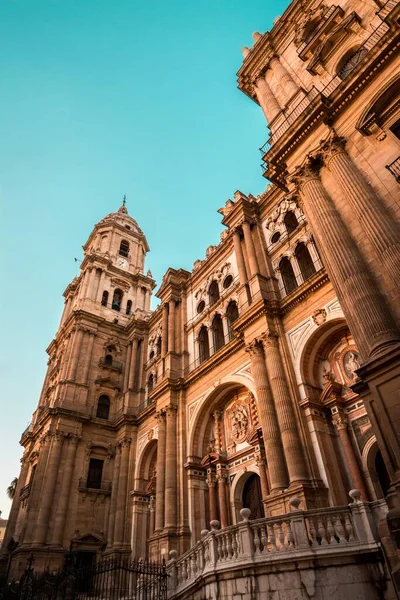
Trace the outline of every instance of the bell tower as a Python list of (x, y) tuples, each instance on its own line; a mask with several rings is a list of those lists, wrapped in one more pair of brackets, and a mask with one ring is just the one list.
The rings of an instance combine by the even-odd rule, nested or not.
[(129, 552), (129, 542), (126, 538), (131, 517), (127, 505), (127, 486), (129, 469), (135, 453), (136, 427), (135, 415), (144, 401), (143, 365), (147, 344), (151, 294), (155, 284), (150, 272), (144, 273), (145, 258), (149, 248), (145, 236), (135, 220), (128, 214), (125, 199), (122, 206), (96, 224), (83, 248), (84, 254), (79, 273), (64, 291), (65, 306), (57, 333), (47, 350), (49, 356), (48, 367), (38, 406), (29, 427), (22, 435), (21, 444), (25, 451), (2, 554), (5, 560), (8, 549), (12, 547), (11, 570), (18, 578), (18, 568), (31, 551), (47, 564), (57, 566), (70, 545), (84, 552), (96, 552), (105, 548), (110, 552)]

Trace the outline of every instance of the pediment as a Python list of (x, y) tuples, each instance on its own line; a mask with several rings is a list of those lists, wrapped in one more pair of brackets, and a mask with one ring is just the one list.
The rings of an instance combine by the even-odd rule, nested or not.
[(76, 544), (95, 545), (104, 544), (104, 537), (95, 533), (91, 532), (78, 537), (76, 537), (71, 541)]
[(99, 377), (94, 381), (97, 386), (111, 389), (121, 391), (121, 387), (119, 383), (109, 377)]

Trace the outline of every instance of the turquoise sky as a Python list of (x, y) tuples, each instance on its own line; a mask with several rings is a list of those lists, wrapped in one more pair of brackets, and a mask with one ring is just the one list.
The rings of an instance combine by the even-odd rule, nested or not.
[(126, 192), (128, 208), (146, 234), (151, 250), (146, 261), (158, 283), (168, 266), (190, 268), (196, 258), (203, 258), (207, 246), (218, 242), (222, 227), (217, 209), (238, 189), (256, 194), (264, 190), (266, 182), (261, 175), (259, 147), (266, 141), (267, 132), (262, 111), (236, 88), (236, 73), (242, 61), (241, 47), (252, 44), (251, 32), (267, 30), (288, 4), (285, 0), (128, 0), (0, 0), (0, 113), (1, 279), (4, 288), (1, 297), (1, 346), (0, 509), (6, 517), (10, 506), (4, 490), (19, 470), (20, 447), (18, 441), (36, 406), (46, 367), (45, 349), (55, 333), (62, 308), (62, 292), (78, 270), (73, 257), (82, 257), (82, 246), (96, 221), (117, 208)]

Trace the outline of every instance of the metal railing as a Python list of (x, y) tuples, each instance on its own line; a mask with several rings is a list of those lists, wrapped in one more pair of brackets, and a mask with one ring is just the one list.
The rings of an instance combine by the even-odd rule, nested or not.
[(29, 497), (32, 485), (31, 482), (26, 485), (20, 490), (20, 499), (21, 501)]
[(119, 361), (114, 360), (110, 361), (105, 358), (107, 357), (101, 357), (99, 360), (99, 365), (102, 366), (119, 371), (122, 371), (123, 365), (123, 363)]
[(304, 268), (302, 270), (298, 275), (291, 276), (287, 275), (286, 276), (280, 275), (281, 279), (281, 284), (279, 288), (279, 291), (282, 298), (285, 298), (297, 290), (305, 283), (314, 276), (324, 270), (324, 267), (321, 260), (319, 259), (314, 261)]
[(205, 318), (210, 312), (214, 312), (221, 303), (238, 287), (239, 283), (239, 276), (236, 276), (233, 280), (230, 286), (222, 291), (218, 299), (211, 304), (207, 305), (201, 313), (197, 313), (190, 319), (185, 324), (186, 328), (189, 328), (197, 322)]
[(388, 169), (390, 173), (394, 176), (397, 182), (400, 183), (400, 156), (387, 166), (386, 164), (386, 169)]
[(201, 355), (198, 357), (190, 364), (184, 369), (184, 374), (185, 376), (190, 373), (196, 369), (201, 365), (204, 364), (214, 357), (215, 354), (221, 350), (230, 342), (234, 339), (234, 335), (232, 330), (231, 330), (221, 338), (221, 343), (217, 346), (213, 346), (205, 345), (203, 350), (200, 350)]

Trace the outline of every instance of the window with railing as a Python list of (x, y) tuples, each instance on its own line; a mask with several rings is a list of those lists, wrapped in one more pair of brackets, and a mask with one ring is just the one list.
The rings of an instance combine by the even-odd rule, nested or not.
[(96, 417), (102, 419), (107, 420), (109, 419), (110, 409), (110, 400), (108, 396), (106, 395), (101, 395), (98, 400), (96, 415)]
[(101, 489), (102, 478), (104, 463), (104, 461), (99, 459), (91, 458), (89, 462), (89, 466), (87, 480), (86, 484), (88, 488), (97, 489)]

